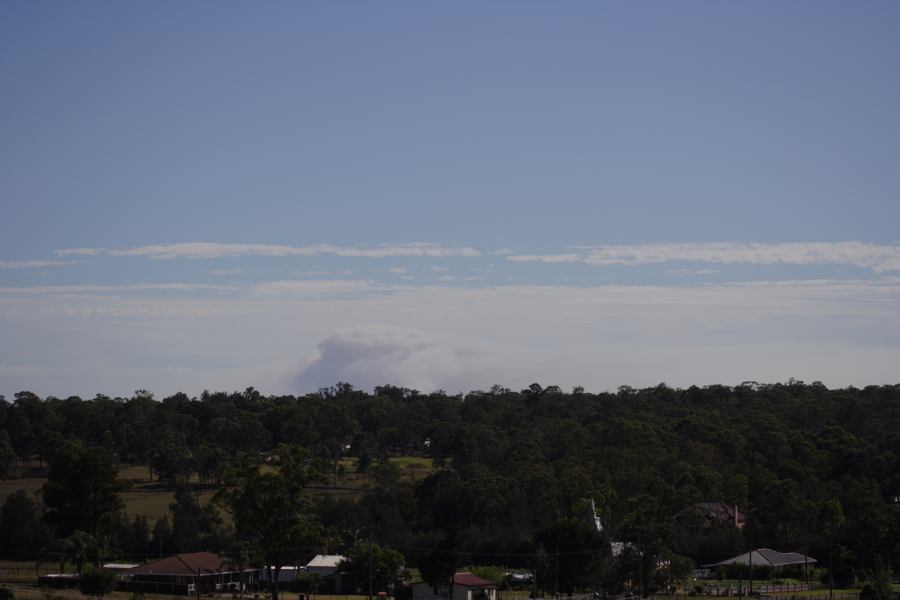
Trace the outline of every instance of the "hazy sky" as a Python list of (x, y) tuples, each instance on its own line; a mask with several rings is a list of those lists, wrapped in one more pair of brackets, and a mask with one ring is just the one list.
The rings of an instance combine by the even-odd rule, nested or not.
[(153, 3), (9, 1), (0, 9), (0, 395), (28, 389), (42, 395), (126, 395), (141, 387), (163, 395), (256, 387), (265, 393), (311, 391), (343, 380), (364, 388), (385, 383), (453, 392), (537, 382), (601, 390), (666, 382), (677, 386), (801, 379), (835, 386), (898, 383), (900, 370), (900, 2), (171, 2)]

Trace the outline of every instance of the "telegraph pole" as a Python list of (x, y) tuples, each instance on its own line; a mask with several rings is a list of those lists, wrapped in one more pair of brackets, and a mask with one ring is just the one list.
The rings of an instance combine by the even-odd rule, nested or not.
[(753, 590), (752, 586), (753, 582), (753, 565), (752, 561), (753, 549), (751, 545), (749, 557), (749, 582), (748, 597), (752, 598)]
[(373, 600), (373, 538), (372, 525), (370, 525), (369, 538), (369, 575), (368, 596), (368, 600)]
[(557, 544), (555, 551), (555, 590), (554, 597), (558, 599), (559, 593), (559, 547)]

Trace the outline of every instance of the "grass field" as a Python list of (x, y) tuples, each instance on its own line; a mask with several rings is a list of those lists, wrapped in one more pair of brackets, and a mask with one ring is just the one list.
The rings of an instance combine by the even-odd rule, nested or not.
[[(781, 599), (803, 598), (805, 600), (828, 600), (830, 597), (828, 589), (814, 590), (806, 592), (774, 592), (763, 596), (772, 599), (776, 598)], [(855, 588), (848, 589), (835, 589), (833, 592), (833, 600), (857, 600), (860, 590)], [(688, 598), (721, 598), (721, 596), (710, 596), (704, 595), (691, 597), (680, 594), (673, 596), (669, 595), (657, 594), (655, 600), (685, 600)], [(754, 591), (754, 599), (759, 597)], [(507, 600), (505, 594), (503, 600)], [(731, 598), (737, 598), (737, 596), (731, 596)]]
[[(35, 586), (0, 584), (0, 587), (5, 587), (14, 590), (16, 600), (85, 600), (85, 596), (81, 595), (76, 589), (59, 589), (39, 588)], [(365, 600), (367, 596), (355, 595), (342, 596), (323, 595), (311, 595), (312, 600)], [(194, 597), (154, 594), (143, 594), (143, 600), (188, 600)], [(108, 600), (134, 600), (134, 595), (130, 592), (117, 591), (103, 597)], [(266, 598), (269, 596), (262, 593), (257, 594), (249, 593), (245, 595), (245, 600), (250, 600)], [(213, 596), (208, 594), (203, 598), (218, 598), (231, 600), (232, 594), (221, 594)], [(298, 594), (282, 592), (280, 598), (295, 600)]]
[(44, 478), (29, 477), (25, 478), (9, 480), (0, 480), (0, 504), (11, 494), (18, 490), (23, 490), (30, 494), (37, 493), (45, 482)]
[[(157, 480), (151, 479), (149, 469), (141, 465), (126, 465), (120, 471), (120, 478), (130, 484), (130, 488), (121, 494), (127, 513), (131, 516), (144, 515), (152, 525), (158, 518), (169, 515), (169, 506), (174, 500), (174, 489), (160, 488)], [(311, 487), (311, 492), (318, 495), (348, 495), (352, 497), (359, 496), (373, 483), (370, 477), (356, 472), (357, 458), (343, 458), (339, 464), (339, 471), (337, 475), (332, 471), (324, 484)], [(414, 483), (425, 477), (432, 471), (432, 462), (429, 457), (392, 457), (390, 461), (398, 467), (401, 479)], [(0, 505), (10, 495), (18, 490), (23, 490), (30, 494), (38, 494), (46, 479), (42, 477), (31, 476), (12, 480), (0, 480)], [(202, 501), (209, 501), (216, 491), (205, 487), (198, 490)], [(192, 483), (200, 483), (194, 477)]]

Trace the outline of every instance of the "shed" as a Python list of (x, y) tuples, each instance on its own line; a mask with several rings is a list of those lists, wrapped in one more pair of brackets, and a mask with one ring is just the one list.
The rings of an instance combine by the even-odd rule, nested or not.
[(770, 566), (776, 568), (792, 565), (816, 564), (817, 560), (809, 556), (795, 552), (789, 552), (785, 553), (766, 548), (759, 548), (743, 554), (715, 563), (703, 566), (708, 567), (712, 567), (736, 564), (744, 564), (758, 566)]

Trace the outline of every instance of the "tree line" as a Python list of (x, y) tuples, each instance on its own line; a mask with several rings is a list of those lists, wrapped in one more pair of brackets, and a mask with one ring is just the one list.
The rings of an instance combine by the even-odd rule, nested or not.
[[(50, 478), (39, 495), (10, 495), (0, 512), (0, 552), (9, 558), (45, 557), (55, 552), (88, 561), (101, 555), (141, 558), (202, 549), (225, 552), (249, 560), (274, 551), (266, 561), (285, 564), (321, 550), (349, 553), (370, 535), (380, 548), (396, 550), (428, 580), (439, 582), (464, 564), (497, 564), (533, 570), (542, 589), (565, 591), (631, 580), (649, 589), (680, 572), (761, 546), (803, 552), (829, 564), (839, 585), (865, 579), (876, 566), (900, 573), (900, 385), (837, 389), (791, 380), (785, 383), (675, 388), (664, 385), (596, 394), (536, 384), (517, 391), (498, 386), (458, 396), (382, 385), (370, 393), (344, 383), (302, 396), (265, 396), (252, 388), (236, 393), (205, 392), (197, 399), (180, 393), (158, 400), (142, 389), (129, 398), (40, 398), (28, 391), (0, 401), (0, 477), (13, 477), (34, 461), (47, 466)], [(160, 482), (177, 490), (169, 517), (153, 522), (123, 513), (117, 464), (145, 464)], [(324, 485), (342, 457), (350, 457), (371, 483), (360, 495), (308, 494), (310, 486)], [(745, 528), (705, 521), (690, 510), (700, 502), (721, 502), (748, 515)], [(390, 459), (399, 455), (425, 456), (435, 465), (427, 477), (412, 482)], [(87, 496), (67, 504), (84, 478), (65, 473), (97, 473)], [(195, 481), (218, 491), (213, 502), (200, 501)], [(619, 542), (624, 554), (613, 561), (609, 542)], [(604, 528), (594, 527), (592, 503)], [(265, 522), (265, 515), (289, 518), (282, 522)], [(261, 468), (261, 456), (278, 463)]]

